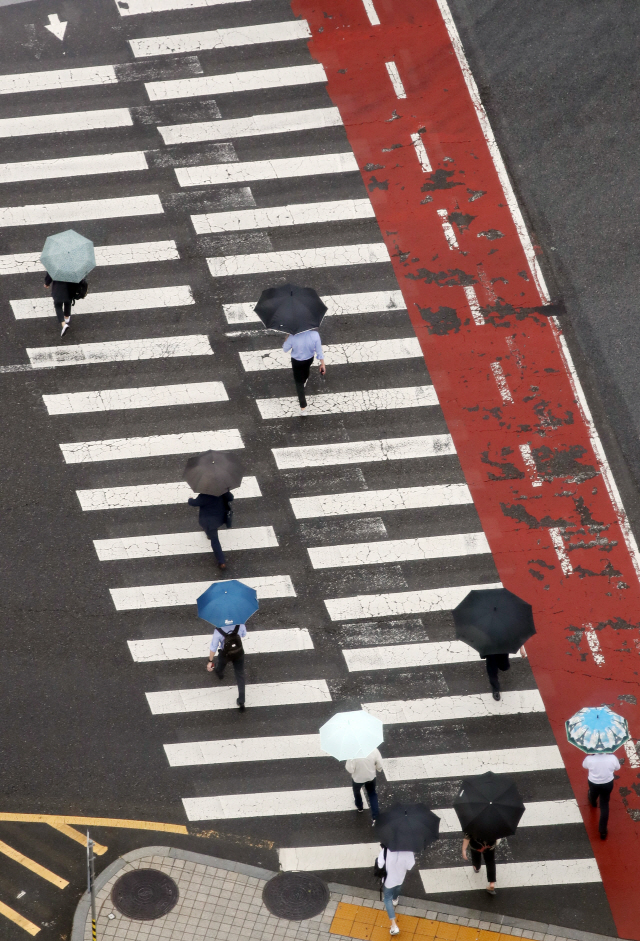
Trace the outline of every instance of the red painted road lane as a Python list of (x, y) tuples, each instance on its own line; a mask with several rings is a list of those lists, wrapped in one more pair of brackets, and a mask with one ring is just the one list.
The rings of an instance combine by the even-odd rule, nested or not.
[[(557, 323), (536, 310), (548, 299), (528, 237), (521, 238), (519, 211), (503, 187), (482, 112), (475, 105), (444, 18), (449, 12), (434, 0), (373, 0), (381, 24), (371, 25), (362, 0), (293, 0), (294, 13), (306, 17), (312, 30), (311, 53), (326, 68), (330, 98), (339, 108), (393, 264), (503, 584), (533, 603), (539, 636), (528, 645), (532, 667), (587, 826), (620, 937), (640, 939), (640, 897), (636, 886), (640, 853), (640, 774), (627, 753), (612, 803), (609, 841), (599, 841), (594, 817), (586, 802), (586, 778), (580, 752), (567, 744), (563, 722), (580, 707), (606, 702), (627, 717), (636, 739), (640, 734), (640, 717), (636, 701), (640, 663), (640, 593), (636, 544), (625, 536), (625, 522), (599, 441), (590, 434), (590, 416), (584, 411), (565, 356)], [(464, 286), (473, 287), (486, 324), (477, 326)], [(407, 97), (398, 97), (385, 66), (394, 61)], [(420, 134), (432, 171), (422, 169), (411, 135)]]

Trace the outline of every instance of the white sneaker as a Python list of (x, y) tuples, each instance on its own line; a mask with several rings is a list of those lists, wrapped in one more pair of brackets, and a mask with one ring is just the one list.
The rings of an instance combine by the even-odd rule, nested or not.
[(394, 907), (398, 907), (397, 906), (399, 903), (399, 899), (395, 899), (391, 901)]
[(399, 927), (395, 926), (390, 928), (390, 935), (396, 935), (400, 933), (400, 931)]
[(301, 417), (306, 417), (308, 413), (307, 408), (308, 410), (308, 406), (304, 407), (301, 407), (300, 409), (300, 413)]
[(64, 335), (69, 328), (70, 326), (70, 318), (69, 318), (65, 320), (64, 319), (61, 330), (61, 336), (65, 336)]

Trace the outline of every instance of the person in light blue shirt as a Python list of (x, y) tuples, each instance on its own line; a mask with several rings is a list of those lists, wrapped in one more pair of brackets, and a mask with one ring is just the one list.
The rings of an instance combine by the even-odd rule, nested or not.
[(318, 359), (320, 375), (324, 375), (326, 370), (320, 336), (317, 330), (308, 330), (297, 334), (287, 336), (283, 346), (284, 352), (291, 352), (291, 358), (294, 380), (302, 414), (304, 415), (307, 404), (304, 389), (309, 376), (314, 357)]

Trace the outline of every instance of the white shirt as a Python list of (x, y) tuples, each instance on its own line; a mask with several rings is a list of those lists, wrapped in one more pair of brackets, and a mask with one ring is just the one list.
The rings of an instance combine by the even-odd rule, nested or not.
[(599, 754), (595, 755), (587, 755), (583, 762), (583, 767), (588, 770), (588, 780), (593, 783), (598, 784), (602, 784), (607, 783), (613, 780), (615, 771), (619, 770), (621, 766), (617, 757), (612, 754)]
[[(225, 638), (221, 631), (217, 627), (213, 633), (210, 644), (210, 651), (215, 654), (219, 648), (223, 646)], [(247, 634), (246, 625), (241, 623), (239, 626), (238, 636), (243, 639)], [(225, 633), (229, 634), (234, 631), (235, 625), (233, 625), (226, 629)]]
[[(384, 882), (384, 886), (391, 887), (402, 885), (407, 871), (413, 868), (415, 864), (415, 857), (413, 852), (407, 851), (393, 851), (387, 850), (386, 862), (387, 876)], [(378, 865), (381, 867), (385, 865), (384, 856), (384, 850), (381, 850), (378, 859)]]
[(383, 771), (381, 755), (378, 749), (374, 749), (369, 755), (363, 758), (348, 760), (345, 765), (347, 772), (351, 774), (352, 778), (355, 783), (362, 783), (374, 780), (376, 776), (376, 771)]

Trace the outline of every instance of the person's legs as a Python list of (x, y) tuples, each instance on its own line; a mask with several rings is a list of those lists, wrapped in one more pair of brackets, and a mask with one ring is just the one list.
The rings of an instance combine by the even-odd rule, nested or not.
[(217, 655), (217, 661), (214, 666), (214, 670), (219, 678), (222, 679), (224, 675), (225, 669), (228, 661), (224, 654), (220, 650)]
[(210, 530), (208, 534), (214, 555), (219, 565), (225, 564), (226, 560), (222, 549), (217, 529), (215, 530)]
[(496, 662), (499, 669), (504, 672), (508, 671), (510, 668), (510, 659), (509, 654), (498, 654), (496, 657)]
[(607, 835), (609, 814), (609, 805), (610, 797), (613, 789), (614, 781), (599, 785), (600, 818), (599, 823), (599, 833), (602, 835)]
[(476, 872), (480, 871), (482, 863), (482, 853), (479, 851), (469, 847), (469, 850), (473, 867)]
[(54, 307), (57, 319), (59, 323), (63, 323), (62, 322), (64, 318), (63, 309), (63, 303), (59, 301), (54, 301)]
[(363, 804), (362, 797), (361, 793), (362, 783), (355, 782), (352, 778), (352, 786), (354, 797), (355, 805), (358, 811), (363, 811)]
[(597, 808), (598, 802), (598, 786), (589, 780), (588, 785), (588, 797), (589, 803), (592, 808)]
[(306, 382), (309, 377), (310, 368), (313, 361), (313, 357), (303, 361), (293, 359), (291, 360), (294, 379), (299, 402), (301, 408), (306, 408), (307, 404), (304, 389)]
[(378, 799), (376, 789), (376, 780), (374, 779), (365, 783), (365, 788), (367, 793), (373, 821), (375, 821), (379, 813)]
[(487, 874), (487, 880), (490, 885), (495, 884), (496, 880), (495, 848), (485, 849), (483, 853)]
[(494, 692), (500, 692), (500, 684), (498, 676), (498, 663), (495, 655), (488, 655), (486, 658), (486, 668), (490, 684)]
[(243, 655), (232, 662), (238, 689), (238, 705), (244, 705), (245, 701), (245, 684), (244, 661), (244, 655)]
[(401, 885), (393, 887), (388, 887), (385, 885), (383, 889), (383, 902), (388, 915), (391, 921), (391, 934), (398, 934), (399, 930), (397, 926), (393, 901), (398, 898), (401, 889)]

